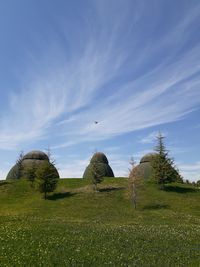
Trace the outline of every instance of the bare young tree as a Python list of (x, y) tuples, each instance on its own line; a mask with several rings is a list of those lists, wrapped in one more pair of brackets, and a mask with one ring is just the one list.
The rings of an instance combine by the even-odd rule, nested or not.
[(48, 146), (47, 150), (46, 148), (46, 153), (48, 157), (51, 164), (55, 166), (56, 164), (56, 160), (53, 158), (51, 148)]
[(129, 191), (132, 204), (135, 210), (137, 208), (138, 200), (139, 189), (141, 188), (143, 182), (141, 173), (140, 172), (136, 166), (136, 164), (133, 157), (132, 157), (129, 163), (130, 163), (131, 167), (129, 174)]

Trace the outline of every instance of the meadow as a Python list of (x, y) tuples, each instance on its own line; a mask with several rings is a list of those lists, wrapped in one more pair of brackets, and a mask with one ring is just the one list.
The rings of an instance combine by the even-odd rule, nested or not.
[(200, 266), (200, 190), (191, 185), (179, 184), (168, 184), (164, 190), (160, 190), (154, 183), (147, 183), (140, 189), (138, 206), (136, 210), (132, 207), (128, 192), (128, 182), (126, 178), (105, 178), (103, 182), (99, 187), (99, 192), (94, 192), (88, 181), (81, 179), (60, 179), (57, 189), (54, 193), (49, 194), (48, 199), (44, 200), (41, 194), (37, 192), (30, 182), (22, 180), (10, 182), (0, 181), (0, 266), (124, 266)]

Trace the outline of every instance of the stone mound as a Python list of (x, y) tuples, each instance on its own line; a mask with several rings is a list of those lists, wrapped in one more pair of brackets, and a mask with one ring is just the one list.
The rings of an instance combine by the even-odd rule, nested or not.
[(104, 153), (100, 152), (96, 152), (92, 157), (90, 161), (90, 164), (87, 166), (83, 175), (83, 178), (87, 178), (90, 179), (92, 178), (94, 173), (93, 168), (94, 163), (95, 165), (96, 170), (101, 177), (114, 177), (114, 174), (110, 166), (107, 158)]
[(48, 162), (49, 166), (51, 166), (51, 170), (54, 172), (55, 176), (55, 178), (59, 178), (59, 174), (57, 170), (53, 164), (51, 163), (50, 162), (48, 157), (44, 152), (40, 151), (32, 151), (28, 153), (22, 158), (21, 165), (21, 167), (19, 164), (15, 164), (11, 169), (7, 175), (6, 180), (13, 180), (17, 179), (26, 178), (27, 172), (32, 168), (34, 168), (35, 171), (44, 163)]

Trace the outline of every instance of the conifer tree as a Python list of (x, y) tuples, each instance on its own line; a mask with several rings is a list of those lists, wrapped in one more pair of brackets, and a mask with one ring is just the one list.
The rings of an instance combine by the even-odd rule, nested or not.
[(48, 160), (47, 162), (42, 163), (40, 167), (37, 169), (36, 174), (36, 180), (37, 186), (40, 192), (43, 193), (44, 193), (44, 197), (46, 200), (47, 196), (48, 191), (49, 192), (53, 192), (56, 188), (58, 180), (58, 177), (56, 177), (54, 169), (54, 166), (49, 164)]
[(34, 181), (36, 177), (36, 168), (37, 170), (36, 165), (34, 161), (33, 164), (32, 164), (28, 167), (26, 168), (25, 172), (25, 176), (27, 180), (31, 182), (32, 186), (33, 186)]
[(154, 172), (154, 177), (157, 182), (161, 185), (161, 188), (163, 188), (165, 183), (169, 182), (178, 181), (178, 179), (182, 180), (181, 179), (180, 175), (174, 164), (174, 160), (173, 159), (169, 157), (169, 152), (166, 148), (164, 142), (164, 138), (165, 138), (159, 131), (159, 133), (156, 138), (157, 140), (157, 144), (154, 149), (157, 154), (152, 163), (153, 168)]
[(23, 170), (23, 166), (22, 163), (24, 155), (24, 153), (22, 150), (19, 154), (19, 155), (16, 161), (16, 171), (15, 175), (17, 179), (20, 179), (21, 178), (23, 174), (22, 175)]

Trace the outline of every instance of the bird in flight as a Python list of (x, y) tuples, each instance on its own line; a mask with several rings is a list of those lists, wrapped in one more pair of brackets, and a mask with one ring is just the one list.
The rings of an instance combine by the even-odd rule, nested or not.
[(98, 121), (94, 121), (95, 125), (96, 124), (100, 123)]

